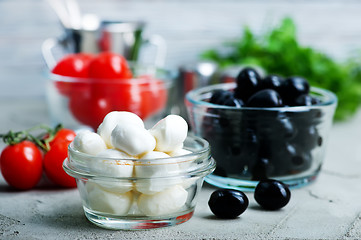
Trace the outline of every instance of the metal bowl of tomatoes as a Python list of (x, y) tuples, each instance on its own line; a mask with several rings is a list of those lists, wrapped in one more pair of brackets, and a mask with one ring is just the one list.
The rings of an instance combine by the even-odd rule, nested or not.
[(171, 71), (154, 67), (156, 66), (134, 64), (130, 63), (121, 55), (109, 52), (103, 52), (96, 55), (84, 53), (69, 54), (62, 58), (51, 71), (48, 77), (46, 92), (50, 116), (53, 125), (60, 123), (69, 128), (75, 129), (86, 128), (91, 128), (95, 130), (108, 112), (115, 111), (127, 111), (135, 113), (142, 118), (146, 125), (151, 125), (167, 114), (170, 107), (169, 97), (174, 81), (174, 75)]

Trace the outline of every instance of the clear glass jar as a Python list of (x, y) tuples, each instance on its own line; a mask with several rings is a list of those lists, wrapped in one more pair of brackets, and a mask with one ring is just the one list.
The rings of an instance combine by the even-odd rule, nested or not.
[(333, 120), (334, 113), (337, 103), (337, 98), (332, 92), (317, 88), (311, 88), (311, 95), (321, 100), (320, 104), (309, 106), (269, 108), (232, 107), (213, 104), (208, 102), (212, 92), (217, 89), (223, 89), (231, 91), (235, 88), (236, 83), (223, 83), (192, 90), (186, 96), (186, 104), (192, 129), (195, 134), (204, 138), (210, 143), (213, 156), (217, 164), (215, 172), (206, 178), (207, 183), (220, 187), (230, 187), (242, 190), (253, 190), (260, 179), (271, 178), (283, 181), (291, 187), (300, 187), (315, 180), (322, 166), (329, 133)]
[(156, 159), (125, 159), (101, 158), (82, 153), (74, 149), (72, 144), (69, 145), (68, 157), (63, 164), (64, 170), (76, 179), (86, 217), (93, 223), (104, 228), (115, 229), (146, 229), (170, 226), (186, 222), (192, 217), (203, 182), (205, 176), (209, 175), (215, 168), (215, 162), (211, 157), (208, 142), (201, 138), (189, 136), (185, 140), (183, 148), (192, 153), (175, 157)]

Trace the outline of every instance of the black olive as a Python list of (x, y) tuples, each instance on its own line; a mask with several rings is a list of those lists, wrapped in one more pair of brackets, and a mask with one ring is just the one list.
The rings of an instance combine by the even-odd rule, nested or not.
[(247, 107), (282, 107), (283, 103), (281, 98), (279, 94), (274, 90), (270, 89), (266, 89), (259, 91), (252, 95), (248, 100), (246, 104)]
[(265, 209), (270, 210), (276, 210), (281, 208), (287, 205), (290, 199), (291, 195), (291, 193), (287, 185), (279, 181), (271, 179), (266, 179), (268, 180), (261, 180), (257, 185), (255, 189), (254, 196), (255, 199), (258, 204)]
[(242, 107), (244, 104), (242, 100), (240, 99), (235, 98), (232, 92), (225, 90), (222, 89), (218, 89), (214, 91), (213, 90), (212, 95), (209, 101), (210, 103), (228, 106), (238, 107)]
[(227, 106), (238, 107), (242, 107), (244, 104), (242, 100), (240, 99), (234, 98), (233, 96), (227, 99), (223, 102), (223, 105)]
[(247, 196), (241, 191), (229, 189), (220, 189), (213, 192), (210, 197), (208, 204), (211, 210), (218, 218), (229, 219), (235, 218), (242, 214), (247, 208), (249, 203)]
[(267, 179), (268, 173), (269, 164), (269, 160), (266, 158), (259, 158), (256, 163), (254, 167), (253, 166), (252, 175), (252, 181), (259, 180)]
[(260, 89), (272, 89), (277, 91), (278, 92), (283, 84), (284, 80), (283, 78), (277, 75), (269, 75), (260, 81)]
[(314, 105), (319, 103), (319, 100), (307, 94), (303, 94), (295, 98), (294, 102), (289, 102), (289, 105), (292, 106), (309, 106)]
[(261, 78), (257, 71), (252, 68), (248, 67), (242, 70), (236, 78), (237, 86), (235, 90), (235, 97), (241, 99), (245, 102), (247, 101), (249, 97), (259, 90), (259, 86)]
[(209, 101), (210, 101), (210, 103), (218, 104), (222, 105), (228, 98), (232, 98), (233, 96), (234, 95), (230, 92), (226, 90), (220, 89), (218, 89), (214, 91), (213, 90), (212, 95)]
[(310, 86), (307, 80), (301, 77), (288, 77), (283, 83), (281, 87), (281, 93), (280, 93), (285, 102), (285, 104), (290, 105), (295, 102), (295, 99), (302, 95), (306, 94), (305, 95), (309, 94), (310, 88)]

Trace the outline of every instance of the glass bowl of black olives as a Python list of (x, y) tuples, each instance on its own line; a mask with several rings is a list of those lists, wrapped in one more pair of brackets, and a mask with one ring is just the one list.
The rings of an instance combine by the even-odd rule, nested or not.
[(329, 134), (337, 104), (337, 98), (335, 94), (325, 89), (310, 86), (307, 80), (301, 77), (282, 77), (275, 75), (260, 76), (253, 68), (246, 67), (241, 70), (233, 82), (216, 84), (192, 90), (186, 94), (185, 102), (192, 130), (195, 134), (204, 138), (210, 143), (212, 155), (216, 161), (217, 166), (215, 172), (206, 178), (206, 182), (218, 187), (252, 191), (260, 180), (272, 178), (283, 182), (292, 188), (303, 186), (315, 180), (322, 166)]

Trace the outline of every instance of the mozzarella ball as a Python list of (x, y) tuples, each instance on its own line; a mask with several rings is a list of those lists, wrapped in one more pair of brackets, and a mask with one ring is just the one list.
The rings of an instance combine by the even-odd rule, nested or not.
[(149, 131), (152, 134), (156, 140), (156, 146), (155, 150), (165, 152), (171, 152), (179, 148), (182, 148), (184, 140), (186, 139), (188, 131), (188, 126), (186, 121), (181, 117), (177, 115), (169, 115), (164, 118), (154, 125)]
[(149, 216), (159, 216), (174, 213), (178, 211), (183, 207), (186, 202), (188, 196), (188, 192), (182, 187), (178, 185), (176, 185), (163, 191), (152, 195), (142, 194), (139, 197), (137, 202), (139, 210), (145, 214)]
[(168, 156), (174, 157), (181, 156), (189, 154), (193, 153), (192, 152), (188, 150), (181, 148), (179, 148), (173, 151), (168, 153), (170, 155)]
[(130, 155), (141, 155), (153, 150), (154, 150), (156, 144), (156, 140), (154, 138), (146, 129), (136, 125), (132, 124), (122, 125), (124, 124), (118, 124), (114, 129), (111, 134), (111, 144), (117, 149), (125, 152)]
[(103, 121), (99, 126), (97, 132), (103, 139), (108, 147), (109, 148), (113, 148), (112, 144), (111, 143), (111, 134), (113, 130), (116, 126), (118, 124), (128, 125), (130, 123), (138, 126), (142, 128), (144, 128), (144, 123), (140, 117), (133, 113), (124, 111), (114, 111), (109, 113), (108, 113), (105, 117)]
[(97, 159), (94, 159), (91, 163), (92, 168), (96, 171), (103, 173), (109, 176), (116, 177), (132, 177), (133, 171), (134, 161), (130, 160), (135, 158), (123, 152), (119, 151), (115, 149), (106, 149), (96, 155)]
[[(107, 176), (112, 177), (128, 178), (133, 176), (134, 162), (131, 160), (123, 160), (126, 159), (132, 159), (132, 157), (123, 152), (113, 149), (106, 149), (98, 154), (97, 157), (99, 159), (92, 159), (89, 164), (93, 171), (100, 173)], [(132, 182), (129, 180), (122, 180), (116, 179), (112, 181), (99, 179), (96, 180), (96, 182), (107, 190), (119, 193), (124, 193), (132, 190), (133, 186)]]
[[(196, 163), (194, 163), (194, 160), (198, 157), (194, 156), (186, 156), (184, 155), (187, 155), (192, 153), (191, 151), (181, 148), (180, 148), (168, 153), (171, 157), (178, 157), (177, 161), (181, 170), (185, 170), (190, 169), (193, 165), (196, 166)], [(184, 156), (184, 157), (181, 156)]]
[(106, 190), (101, 187), (94, 185), (92, 185), (90, 190), (88, 194), (88, 201), (89, 207), (93, 210), (98, 211), (104, 213), (119, 215), (127, 215), (132, 205), (133, 199), (132, 192), (122, 193), (118, 193), (110, 192)]
[(140, 159), (155, 159), (167, 158), (171, 157), (167, 154), (163, 152), (155, 151), (151, 151), (143, 155)]
[[(180, 149), (176, 149), (175, 151), (168, 153), (171, 157), (178, 157), (178, 159), (177, 159), (180, 171), (191, 171), (197, 167), (197, 163), (195, 161), (197, 157), (192, 155), (188, 156), (187, 155), (192, 153), (191, 151), (181, 148)], [(197, 179), (195, 178), (185, 178), (181, 181), (180, 185), (184, 188), (186, 189), (196, 183)]]
[(104, 150), (108, 148), (107, 147), (104, 141), (101, 136), (95, 133), (88, 130), (83, 130), (78, 133), (75, 137), (73, 142), (74, 146), (74, 148), (81, 152), (92, 155), (95, 155)]
[[(168, 153), (171, 157), (178, 157), (178, 159), (177, 159), (180, 171), (191, 171), (191, 170), (196, 168), (198, 163), (194, 162), (197, 157), (195, 156), (187, 156), (187, 155), (192, 153), (191, 151), (181, 148), (180, 149), (176, 149), (175, 151)], [(183, 178), (180, 184), (183, 188), (187, 189), (191, 186), (196, 183), (197, 179), (195, 178)]]
[(135, 189), (140, 192), (146, 194), (153, 194), (162, 191), (167, 188), (173, 185), (180, 183), (180, 179), (171, 178), (167, 179), (156, 179), (160, 177), (165, 177), (171, 175), (176, 175), (179, 171), (179, 165), (176, 163), (166, 163), (159, 158), (169, 158), (169, 155), (162, 152), (153, 151), (143, 155), (142, 159), (138, 160), (134, 167), (135, 177), (140, 178), (148, 178), (146, 179), (137, 179), (135, 185)]

